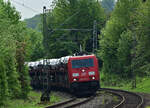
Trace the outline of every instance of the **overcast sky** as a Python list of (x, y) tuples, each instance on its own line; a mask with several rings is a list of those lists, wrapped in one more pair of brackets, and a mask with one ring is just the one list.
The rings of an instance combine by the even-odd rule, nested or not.
[[(24, 19), (30, 18), (36, 15), (37, 14), (42, 13), (43, 6), (46, 6), (47, 8), (51, 8), (50, 5), (51, 5), (53, 0), (10, 0), (12, 4), (16, 9), (18, 11), (19, 11), (22, 17), (22, 21)], [(4, 0), (5, 2), (9, 0)]]
[[(45, 7), (50, 8), (50, 6), (53, 0), (10, 0), (12, 4), (16, 9), (18, 11), (19, 11), (22, 17), (22, 19), (30, 18), (36, 15), (37, 14), (42, 13), (43, 6), (47, 6)], [(7, 1), (9, 0), (5, 0), (3, 1)]]

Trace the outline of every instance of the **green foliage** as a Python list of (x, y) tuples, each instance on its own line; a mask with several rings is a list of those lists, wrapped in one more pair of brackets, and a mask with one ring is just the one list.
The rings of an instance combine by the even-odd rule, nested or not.
[[(28, 73), (28, 69), (25, 67), (24, 63), (26, 60), (30, 60), (32, 55), (33, 54), (35, 54), (34, 51), (41, 49), (42, 42), (42, 38), (41, 34), (35, 33), (33, 36), (31, 31), (28, 33), (29, 30), (30, 31), (26, 26), (24, 22), (19, 21), (20, 17), (20, 16), (16, 10), (11, 6), (10, 2), (4, 3), (3, 0), (0, 0), (0, 53), (1, 51), (0, 56), (0, 105), (5, 104), (7, 99), (14, 98), (27, 98), (28, 94), (30, 90), (30, 82)], [(31, 36), (35, 37), (35, 35), (38, 35), (37, 39), (36, 37), (37, 42), (33, 42), (34, 38)], [(30, 47), (34, 45), (34, 49), (32, 50), (28, 50), (29, 46)], [(37, 59), (37, 57), (41, 57), (43, 55), (41, 55), (36, 57), (33, 59)], [(39, 46), (41, 48), (38, 48), (38, 44)], [(29, 45), (27, 44), (30, 43)], [(29, 54), (31, 55), (26, 55)]]
[(132, 71), (130, 66), (131, 64), (131, 59), (132, 61), (131, 55), (132, 41), (132, 37), (133, 35), (131, 31), (126, 31), (126, 32), (121, 34), (119, 41), (119, 45), (117, 51), (118, 64), (118, 68), (120, 68), (119, 71), (121, 71), (121, 75), (120, 76), (124, 78), (126, 77), (127, 78), (132, 78), (132, 74), (131, 70)]
[(27, 27), (37, 30), (39, 30), (39, 28), (38, 27), (41, 21), (41, 15), (35, 15), (34, 17), (27, 19), (25, 19), (26, 24), (27, 22)]
[[(3, 80), (3, 85), (4, 89), (1, 91), (0, 89), (0, 94), (1, 92), (4, 96), (5, 97), (1, 97), (4, 101), (5, 102), (8, 97), (8, 96), (12, 98), (17, 97), (19, 94), (20, 88), (20, 84), (18, 80), (18, 73), (16, 71), (16, 64), (15, 55), (16, 51), (15, 44), (15, 39), (12, 34), (13, 30), (12, 29), (13, 25), (18, 23), (15, 23), (16, 19), (17, 21), (17, 13), (15, 13), (14, 8), (12, 10), (9, 1), (8, 3), (4, 3), (2, 2), (0, 6), (0, 16), (2, 17), (0, 23), (0, 41), (0, 53), (1, 51), (0, 57), (2, 61), (1, 60), (1, 64), (3, 64), (5, 68), (4, 70), (1, 70), (1, 73), (3, 73), (3, 76), (0, 77), (7, 78), (4, 82)], [(10, 14), (14, 14), (11, 16)], [(6, 90), (6, 86), (7, 84), (7, 88)], [(7, 93), (7, 97), (6, 95), (5, 93)], [(13, 19), (12, 17), (14, 15)], [(5, 90), (7, 91), (2, 91)]]
[(102, 70), (103, 74), (102, 81), (106, 81), (107, 80), (108, 81), (103, 83), (108, 83), (109, 86), (110, 82), (114, 82), (110, 84), (115, 85), (114, 83), (118, 80), (125, 79), (123, 80), (132, 79), (133, 75), (137, 75), (141, 76), (150, 75), (150, 53), (149, 49), (150, 49), (149, 45), (150, 41), (150, 35), (149, 37), (150, 31), (149, 32), (150, 24), (150, 18), (149, 20), (150, 14), (150, 1), (145, 1), (147, 2), (143, 3), (139, 0), (119, 0), (116, 5), (114, 11), (113, 11), (109, 21), (107, 22), (106, 26), (102, 31), (102, 35), (99, 37), (101, 38), (100, 43), (101, 46), (99, 52), (99, 57), (101, 57), (103, 61), (103, 66)]
[(106, 26), (102, 31), (102, 35), (99, 37), (101, 38), (100, 43), (101, 48), (99, 52), (99, 56), (102, 58), (103, 62), (103, 66), (102, 70), (106, 76), (109, 74), (122, 77), (122, 78), (131, 77), (131, 68), (130, 70), (131, 62), (131, 57), (130, 59), (131, 50), (133, 35), (131, 31), (130, 32), (131, 26), (130, 22), (131, 23), (133, 19), (132, 16), (138, 7), (140, 3), (138, 0), (118, 0), (118, 2), (117, 2), (114, 10), (112, 13), (112, 17), (111, 15), (110, 20), (107, 21)]
[(9, 108), (41, 108), (49, 106), (58, 102), (62, 101), (62, 98), (64, 97), (59, 96), (54, 92), (53, 94), (53, 92), (50, 94), (51, 98), (50, 97), (50, 102), (42, 103), (44, 104), (41, 103), (42, 104), (38, 104), (36, 103), (40, 103), (40, 96), (41, 98), (42, 93), (41, 92), (31, 91), (29, 94), (28, 98), (30, 98), (28, 100), (18, 99), (14, 99), (10, 101), (8, 101), (8, 103), (6, 107)]
[(6, 62), (7, 66), (7, 74), (8, 80), (7, 78), (8, 83), (9, 93), (9, 97), (14, 98), (19, 97), (21, 92), (20, 89), (21, 91), (21, 87), (19, 79), (18, 81), (19, 76), (16, 70), (16, 62), (15, 57), (9, 56), (7, 56), (5, 64)]
[(0, 106), (4, 105), (5, 103), (6, 105), (6, 102), (8, 94), (8, 86), (6, 72), (6, 68), (2, 58), (1, 57), (0, 55)]
[(10, 5), (12, 4), (8, 1), (6, 4), (5, 2), (3, 6), (4, 8), (4, 12), (8, 14), (6, 14), (7, 19), (8, 17), (10, 21), (11, 19), (11, 24), (15, 24), (18, 23), (18, 22), (20, 18), (19, 12), (17, 12), (15, 8)]
[(137, 67), (136, 70), (140, 75), (150, 75), (150, 49), (149, 51), (150, 47), (149, 45), (150, 41), (150, 29), (149, 31), (150, 25), (150, 18), (149, 20), (150, 14), (150, 1), (148, 0), (138, 9), (136, 17), (137, 18), (136, 31), (137, 36), (136, 37), (137, 42), (136, 51), (136, 58), (133, 64), (134, 65)]
[(28, 73), (28, 67), (27, 66), (23, 66), (23, 69), (21, 73), (20, 74), (21, 86), (22, 84), (21, 91), (22, 89), (21, 93), (22, 91), (21, 96), (22, 98), (27, 99), (28, 97), (28, 95), (31, 90), (30, 83), (30, 79)]
[(30, 82), (29, 77), (28, 70), (24, 64), (25, 62), (25, 43), (23, 42), (17, 42), (17, 49), (16, 54), (17, 66), (17, 70), (19, 74), (19, 78), (21, 85), (21, 97), (25, 99), (26, 99), (30, 90)]
[(45, 50), (49, 57), (54, 57), (65, 56), (76, 52), (80, 50), (79, 49), (80, 44), (82, 45), (83, 49), (89, 52), (93, 51), (92, 50), (92, 46), (86, 43), (90, 41), (92, 37), (92, 32), (74, 31), (55, 31), (51, 30), (52, 29), (61, 29), (59, 28), (68, 29), (92, 29), (94, 20), (96, 20), (98, 23), (98, 29), (100, 30), (104, 25), (105, 21), (105, 17), (104, 10), (101, 6), (100, 3), (95, 0), (56, 0), (54, 6), (55, 4), (55, 7), (48, 15), (47, 21), (49, 30), (50, 30), (49, 33), (45, 31), (44, 33), (45, 33), (43, 42)]
[(0, 49), (1, 55), (0, 53), (1, 71), (0, 75), (1, 79), (0, 96), (0, 100), (3, 100), (1, 104), (4, 104), (6, 98), (27, 98), (28, 94), (30, 90), (30, 82), (29, 78), (28, 69), (24, 66), (24, 62), (30, 60), (35, 60), (41, 58), (43, 55), (42, 39), (42, 35), (39, 33), (29, 29), (27, 29), (26, 24), (23, 22), (19, 21), (20, 17), (19, 13), (16, 11), (14, 7), (12, 7), (10, 2), (5, 3), (1, 0), (0, 3)]
[(26, 46), (26, 53), (27, 51), (26, 56), (26, 61), (34, 61), (43, 57), (44, 57), (45, 53), (44, 55), (44, 50), (42, 42), (43, 41), (43, 37), (41, 33), (31, 29), (28, 29), (27, 31), (27, 35), (28, 39), (26, 40), (28, 40)]
[[(125, 80), (120, 80), (120, 83), (116, 83), (118, 84), (120, 85), (113, 86), (109, 86), (109, 88), (112, 88), (125, 90), (134, 92), (149, 93), (150, 93), (150, 86), (149, 88), (150, 84), (150, 78), (148, 77), (141, 77), (143, 78), (139, 77), (135, 78), (137, 79), (137, 85), (136, 83), (137, 87), (133, 89), (132, 86), (132, 84), (130, 80), (129, 79)], [(108, 86), (104, 85), (101, 86), (104, 87), (108, 88)]]

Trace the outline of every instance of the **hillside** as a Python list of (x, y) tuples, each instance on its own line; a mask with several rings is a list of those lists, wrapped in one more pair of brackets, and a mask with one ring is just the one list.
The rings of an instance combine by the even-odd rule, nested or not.
[(34, 29), (36, 29), (37, 30), (41, 21), (41, 15), (35, 15), (34, 17), (27, 19), (23, 20), (27, 23), (27, 27)]

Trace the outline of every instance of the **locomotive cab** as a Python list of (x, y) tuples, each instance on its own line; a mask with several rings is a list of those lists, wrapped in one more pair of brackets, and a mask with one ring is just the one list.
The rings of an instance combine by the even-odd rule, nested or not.
[(94, 92), (99, 89), (99, 80), (98, 63), (97, 58), (93, 55), (88, 55), (90, 56), (85, 55), (87, 56), (77, 56), (69, 58), (68, 65), (68, 69), (70, 84), (70, 88), (72, 92), (82, 91), (85, 92)]

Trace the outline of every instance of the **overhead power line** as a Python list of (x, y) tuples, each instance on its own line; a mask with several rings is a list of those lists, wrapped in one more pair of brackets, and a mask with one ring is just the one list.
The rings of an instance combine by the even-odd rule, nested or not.
[(60, 28), (59, 27), (60, 27), (64, 25), (64, 24), (70, 20), (81, 11), (78, 11), (64, 21), (63, 23), (59, 25), (58, 28), (55, 29), (50, 32), (51, 33), (52, 33), (56, 30)]
[(79, 11), (75, 13), (64, 21), (62, 24), (59, 25), (62, 26), (67, 22), (70, 20), (72, 19), (70, 18), (72, 18), (79, 13)]
[(39, 13), (40, 13), (40, 12), (28, 6), (23, 3), (17, 2), (19, 1), (11, 0), (12, 1), (17, 4), (26, 8), (34, 12)]
[(94, 29), (52, 29), (52, 31), (92, 31)]

